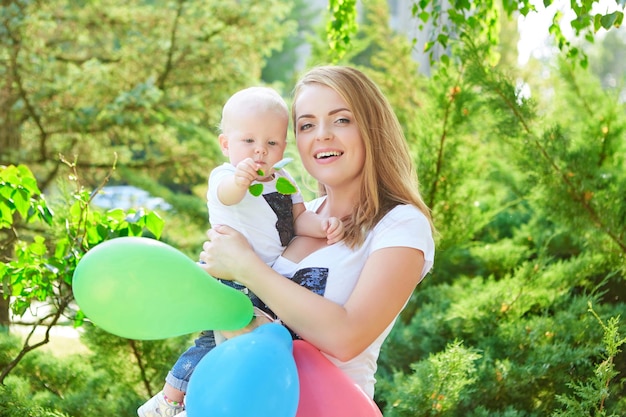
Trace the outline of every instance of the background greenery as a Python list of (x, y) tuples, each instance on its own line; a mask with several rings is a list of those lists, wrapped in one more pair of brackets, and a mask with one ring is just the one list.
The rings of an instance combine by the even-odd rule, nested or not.
[[(376, 400), (386, 416), (621, 416), (626, 414), (624, 338), (626, 225), (625, 40), (623, 28), (566, 45), (554, 57), (517, 67), (515, 22), (505, 17), (517, 8), (525, 15), (527, 2), (473, 2), (478, 23), (468, 14), (452, 14), (456, 29), (440, 29), (428, 51), (445, 50), (445, 59), (433, 62), (428, 78), (412, 57), (413, 41), (390, 30), (387, 1), (375, 0), (361, 3), (358, 26), (350, 24), (350, 11), (325, 19), (305, 1), (222, 1), (17, 0), (0, 2), (0, 274), (2, 281), (0, 308), (0, 416), (133, 416), (138, 405), (161, 388), (166, 372), (194, 335), (160, 341), (135, 341), (118, 338), (89, 325), (72, 301), (71, 278), (77, 261), (94, 245), (117, 236), (146, 235), (168, 242), (195, 259), (208, 225), (204, 197), (208, 172), (223, 160), (215, 138), (222, 103), (235, 89), (262, 82), (276, 87), (287, 99), (301, 67), (334, 61), (358, 66), (374, 78), (390, 99), (404, 128), (420, 174), (422, 190), (439, 230), (435, 268), (415, 292), (381, 353)], [(89, 202), (104, 184), (132, 184), (163, 198), (174, 208), (157, 212), (141, 209), (104, 211)], [(46, 349), (56, 328), (76, 325), (81, 332), (79, 353), (51, 354)], [(296, 161), (290, 169), (310, 197), (315, 186)], [(420, 1), (413, 11), (421, 21), (438, 16), (425, 14)], [(577, 15), (593, 29), (595, 20), (582, 8)], [(328, 43), (336, 27), (342, 42)], [(295, 157), (292, 137), (288, 153)]]

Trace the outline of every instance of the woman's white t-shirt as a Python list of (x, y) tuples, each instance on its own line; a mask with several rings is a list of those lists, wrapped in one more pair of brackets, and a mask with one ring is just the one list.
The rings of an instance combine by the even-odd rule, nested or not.
[[(342, 305), (347, 301), (355, 286), (369, 255), (379, 249), (391, 247), (408, 247), (420, 250), (424, 255), (424, 266), (421, 272), (421, 279), (425, 276), (433, 265), (435, 248), (430, 225), (427, 219), (421, 211), (412, 205), (398, 205), (385, 215), (367, 236), (362, 246), (353, 250), (341, 242), (318, 250), (297, 263), (292, 262), (281, 256), (276, 261), (273, 266), (274, 270), (332, 301)], [(326, 355), (333, 363), (341, 369), (372, 398), (374, 394), (375, 376), (380, 348), (395, 322), (397, 316), (374, 342), (355, 358), (345, 362), (340, 361), (333, 357)], [(322, 197), (307, 203), (307, 208), (315, 212), (326, 198)], [(383, 279), (397, 279), (397, 277), (386, 277)]]

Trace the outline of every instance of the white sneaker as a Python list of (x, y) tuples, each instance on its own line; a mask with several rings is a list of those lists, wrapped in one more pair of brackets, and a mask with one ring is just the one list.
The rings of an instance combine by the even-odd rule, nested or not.
[[(137, 411), (138, 417), (173, 417), (178, 415), (185, 410), (182, 405), (172, 405), (166, 402), (162, 390), (140, 407)], [(186, 417), (186, 414), (182, 415)]]

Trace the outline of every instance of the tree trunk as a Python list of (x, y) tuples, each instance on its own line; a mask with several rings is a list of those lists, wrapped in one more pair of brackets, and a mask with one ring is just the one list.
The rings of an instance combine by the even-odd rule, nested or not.
[[(19, 127), (19, 121), (14, 110), (14, 106), (18, 100), (19, 96), (15, 89), (14, 70), (15, 59), (10, 59), (3, 61), (6, 65), (3, 69), (4, 76), (0, 79), (0, 165), (18, 164), (17, 157), (21, 142)], [(5, 294), (5, 290), (9, 287), (8, 277), (5, 277), (2, 283), (0, 283), (0, 332), (7, 332), (10, 324), (9, 294)], [(10, 260), (12, 253), (12, 243), (14, 239), (10, 230), (0, 231), (0, 262), (6, 262)]]
[[(19, 97), (15, 89), (13, 76), (14, 72), (12, 68), (5, 68), (5, 75), (0, 86), (0, 165), (7, 165), (11, 163), (16, 164), (14, 155), (20, 148), (20, 142), (19, 123), (13, 110), (15, 104)], [(5, 62), (11, 62), (14, 60), (8, 60)]]

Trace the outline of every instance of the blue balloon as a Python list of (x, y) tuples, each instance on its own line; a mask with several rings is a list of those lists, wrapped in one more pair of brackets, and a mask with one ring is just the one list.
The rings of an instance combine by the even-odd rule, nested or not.
[(249, 333), (232, 338), (219, 345), (207, 354), (197, 365), (189, 381), (186, 397), (186, 408), (188, 417), (256, 417), (261, 416), (284, 417), (294, 417), (297, 411), (299, 396), (299, 380), (293, 353), (293, 343), (290, 334), (284, 326), (276, 323), (269, 323), (261, 326)]

